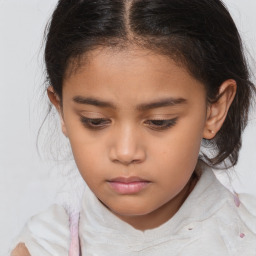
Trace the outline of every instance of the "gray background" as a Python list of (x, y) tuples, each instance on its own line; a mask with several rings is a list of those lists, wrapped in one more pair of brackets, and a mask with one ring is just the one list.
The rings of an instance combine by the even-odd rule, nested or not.
[[(11, 240), (18, 234), (29, 217), (45, 209), (54, 202), (57, 189), (62, 182), (61, 174), (59, 175), (54, 162), (40, 159), (36, 151), (36, 136), (47, 105), (42, 96), (44, 76), (42, 70), (42, 37), (45, 25), (49, 18), (51, 12), (57, 1), (53, 0), (0, 0), (0, 132), (0, 256), (7, 255)], [(251, 112), (249, 125), (244, 134), (243, 139), (244, 144), (241, 151), (239, 163), (235, 168), (238, 178), (233, 179), (232, 184), (236, 191), (256, 194), (256, 178), (255, 174), (256, 168), (255, 148), (256, 144), (256, 114)], [(252, 0), (226, 0), (225, 2), (229, 8), (235, 20), (247, 48), (253, 58), (256, 56), (256, 20), (255, 16), (256, 2)], [(228, 177), (223, 174), (216, 174), (225, 185)], [(252, 64), (252, 71), (256, 70)]]

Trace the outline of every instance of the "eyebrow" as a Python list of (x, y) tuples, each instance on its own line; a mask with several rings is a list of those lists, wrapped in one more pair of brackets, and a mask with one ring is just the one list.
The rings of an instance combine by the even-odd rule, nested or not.
[(112, 103), (104, 101), (94, 98), (88, 97), (76, 96), (72, 98), (75, 103), (82, 104), (91, 105), (99, 107), (110, 108), (116, 109), (116, 108)]
[[(143, 111), (157, 108), (180, 105), (188, 103), (187, 102), (187, 100), (183, 98), (174, 98), (170, 97), (172, 98), (166, 98), (151, 102), (147, 103), (139, 104), (141, 105), (136, 106), (136, 109), (139, 111)], [(116, 109), (118, 108), (113, 104), (110, 102), (104, 101), (94, 98), (88, 97), (76, 96), (72, 98), (74, 102), (80, 104), (91, 105), (99, 107)]]
[(142, 111), (158, 108), (165, 107), (174, 106), (183, 104), (187, 103), (187, 100), (183, 98), (163, 98), (165, 99), (161, 99), (154, 102), (149, 103), (141, 104), (136, 107), (137, 110)]

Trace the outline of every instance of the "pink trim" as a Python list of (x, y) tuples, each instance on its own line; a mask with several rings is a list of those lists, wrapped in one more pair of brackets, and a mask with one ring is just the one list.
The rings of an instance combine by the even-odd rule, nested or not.
[(234, 192), (234, 201), (236, 206), (239, 207), (240, 205), (240, 200), (238, 194)]
[(70, 223), (70, 230), (71, 238), (69, 252), (69, 256), (79, 256), (80, 254), (80, 250), (79, 233), (79, 219), (80, 215), (79, 212), (77, 213), (73, 213), (71, 214), (69, 219)]
[(240, 235), (241, 238), (244, 238), (245, 236), (244, 232), (243, 234), (242, 232)]

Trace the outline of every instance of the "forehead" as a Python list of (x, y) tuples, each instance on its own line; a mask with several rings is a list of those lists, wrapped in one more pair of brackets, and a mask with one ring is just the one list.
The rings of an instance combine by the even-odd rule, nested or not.
[(131, 99), (151, 98), (155, 96), (163, 97), (166, 93), (173, 97), (192, 97), (194, 92), (199, 91), (204, 93), (204, 86), (187, 72), (186, 68), (178, 64), (170, 58), (148, 50), (135, 48), (122, 50), (116, 50), (109, 48), (103, 48), (92, 51), (86, 55), (80, 63), (79, 68), (75, 71), (65, 78), (63, 86), (63, 94), (67, 93), (72, 94), (80, 94), (92, 96), (95, 94), (111, 98), (121, 98), (129, 95)]

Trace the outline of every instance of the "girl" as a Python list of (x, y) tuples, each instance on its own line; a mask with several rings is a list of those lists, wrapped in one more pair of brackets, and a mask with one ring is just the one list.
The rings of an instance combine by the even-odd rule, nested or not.
[(250, 103), (255, 89), (250, 81), (238, 31), (230, 15), (220, 0), (59, 0), (48, 30), (45, 52), (45, 60), (49, 85), (47, 91), (50, 101), (59, 113), (63, 133), (69, 139), (76, 165), (86, 185), (81, 200), (79, 194), (71, 200), (78, 200), (78, 204), (72, 204), (54, 205), (44, 212), (31, 219), (15, 243), (12, 256), (30, 255), (35, 256), (45, 255), (183, 255), (256, 255), (256, 223), (255, 202), (250, 198), (230, 192), (217, 181), (211, 168), (227, 168), (236, 164), (241, 143), (241, 134), (246, 125)]

